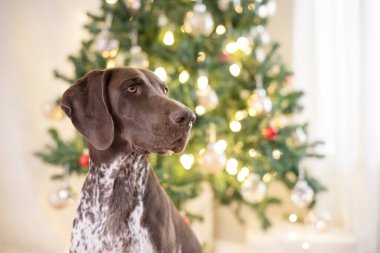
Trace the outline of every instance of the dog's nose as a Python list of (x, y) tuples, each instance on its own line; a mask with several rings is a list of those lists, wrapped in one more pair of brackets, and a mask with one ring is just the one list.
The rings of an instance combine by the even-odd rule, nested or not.
[(187, 109), (181, 109), (176, 111), (171, 114), (171, 120), (177, 125), (182, 126), (186, 126), (191, 124), (195, 122), (196, 117), (194, 113)]

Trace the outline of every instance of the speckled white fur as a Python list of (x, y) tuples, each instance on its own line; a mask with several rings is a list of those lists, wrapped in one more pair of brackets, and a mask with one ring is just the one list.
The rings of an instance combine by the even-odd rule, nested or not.
[[(142, 161), (142, 156), (136, 155), (133, 157), (130, 155), (126, 157), (119, 157), (109, 164), (104, 164), (97, 168), (92, 165), (83, 187), (80, 197), (80, 202), (74, 223), (71, 242), (70, 253), (84, 253), (113, 252), (121, 253), (125, 252), (136, 253), (152, 253), (156, 252), (150, 239), (149, 232), (146, 228), (142, 226), (141, 220), (144, 212), (143, 198), (148, 175), (149, 167), (146, 160)], [(118, 215), (118, 209), (111, 206), (111, 202), (115, 180), (122, 175), (128, 180), (121, 181), (125, 186), (125, 194), (130, 194), (135, 191), (137, 198), (131, 208), (131, 212), (126, 221), (121, 220), (115, 223), (115, 215)], [(128, 169), (130, 174), (125, 173)]]

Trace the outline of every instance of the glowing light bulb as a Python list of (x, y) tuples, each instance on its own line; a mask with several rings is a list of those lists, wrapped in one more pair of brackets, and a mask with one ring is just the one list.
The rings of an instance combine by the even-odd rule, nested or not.
[(233, 75), (235, 77), (239, 76), (239, 75), (241, 71), (241, 69), (239, 65), (237, 64), (232, 64), (229, 68), (229, 70), (232, 76)]
[(279, 160), (281, 158), (282, 154), (282, 152), (281, 151), (276, 149), (277, 150), (273, 150), (272, 155), (275, 160)]
[(202, 75), (199, 76), (197, 80), (198, 88), (202, 90), (206, 89), (208, 85), (208, 78), (207, 76), (202, 74)]
[(258, 154), (256, 150), (252, 149), (250, 149), (249, 152), (249, 156), (253, 158), (257, 156)]
[(220, 153), (222, 153), (226, 150), (227, 146), (227, 142), (226, 141), (222, 139), (223, 140), (218, 140), (220, 141), (216, 142), (216, 151)]
[(218, 25), (216, 29), (216, 33), (219, 35), (221, 35), (225, 33), (226, 31), (226, 27), (222, 25)]
[(230, 128), (232, 132), (239, 132), (241, 130), (241, 126), (240, 122), (236, 121), (231, 121), (230, 124)]
[(247, 117), (248, 114), (247, 111), (243, 110), (239, 111), (238, 110), (235, 114), (235, 119), (238, 121), (240, 121)]
[(162, 81), (166, 81), (167, 79), (167, 75), (166, 71), (163, 67), (159, 67), (155, 69), (154, 72)]
[(114, 68), (116, 66), (116, 62), (113, 60), (111, 59), (107, 61), (106, 69), (107, 68)]
[(185, 70), (181, 72), (179, 76), (179, 81), (182, 83), (186, 83), (188, 81), (190, 77), (189, 73)]
[(288, 220), (289, 218), (289, 221), (293, 223), (297, 222), (298, 218), (298, 216), (297, 215), (293, 213), (294, 214), (290, 214)]
[(108, 4), (112, 4), (111, 5), (115, 4), (118, 0), (106, 0), (107, 5)]
[(232, 158), (228, 160), (226, 166), (226, 170), (228, 174), (232, 175), (236, 175), (237, 173), (238, 161), (234, 158)]
[(238, 45), (240, 50), (246, 54), (250, 54), (252, 52), (252, 48), (250, 47), (250, 43), (247, 37), (240, 37), (237, 39), (237, 43)]
[(310, 243), (306, 241), (302, 243), (302, 248), (305, 250), (309, 250), (310, 248)]
[(231, 54), (235, 53), (239, 48), (239, 45), (235, 42), (230, 42), (225, 46), (225, 50), (230, 54)]
[(243, 182), (245, 179), (249, 174), (249, 169), (247, 167), (243, 167), (240, 171), (237, 176), (237, 179), (239, 182)]
[(164, 36), (163, 41), (165, 45), (173, 45), (174, 43), (174, 36), (172, 31), (167, 31)]
[(205, 107), (203, 106), (196, 106), (195, 110), (198, 115), (203, 115), (206, 111)]
[(181, 154), (180, 161), (182, 165), (186, 170), (190, 170), (194, 162), (194, 156), (191, 154), (183, 154), (182, 156)]

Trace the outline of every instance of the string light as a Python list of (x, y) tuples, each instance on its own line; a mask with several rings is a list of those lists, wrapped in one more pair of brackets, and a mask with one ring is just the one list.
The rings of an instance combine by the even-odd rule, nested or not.
[(230, 42), (226, 44), (225, 49), (227, 52), (228, 53), (232, 54), (236, 52), (239, 49), (239, 45), (235, 42)]
[(205, 107), (203, 106), (199, 106), (201, 105), (197, 106), (196, 106), (195, 110), (198, 115), (203, 115), (206, 111)]
[(226, 141), (222, 139), (223, 140), (218, 140), (220, 141), (216, 142), (216, 151), (220, 153), (222, 153), (226, 150), (227, 146), (227, 142)]
[(281, 158), (282, 154), (282, 152), (281, 151), (276, 149), (277, 150), (273, 150), (272, 155), (275, 160), (279, 160)]
[(237, 121), (241, 121), (242, 120), (248, 116), (248, 114), (246, 110), (239, 110), (241, 111), (237, 111), (235, 114), (235, 118)]
[(188, 72), (189, 71), (184, 70), (180, 73), (179, 78), (180, 83), (185, 83), (189, 80), (190, 76)]
[(205, 52), (198, 52), (197, 61), (198, 62), (204, 62), (206, 58), (206, 56)]
[(239, 47), (239, 49), (243, 52), (248, 55), (249, 54), (251, 53), (252, 49), (250, 46), (250, 42), (249, 42), (248, 38), (242, 36), (237, 39), (237, 43)]
[(256, 150), (252, 149), (250, 149), (249, 152), (249, 156), (253, 158), (257, 156), (258, 154)]
[(111, 59), (107, 61), (106, 69), (107, 67), (107, 69), (110, 68), (114, 68), (116, 66), (116, 62), (113, 60)]
[(227, 162), (226, 166), (226, 170), (228, 174), (232, 175), (236, 175), (237, 174), (238, 162), (235, 158), (230, 158)]
[(237, 121), (231, 121), (230, 124), (230, 128), (232, 132), (239, 132), (241, 129), (241, 123)]
[(306, 241), (302, 243), (302, 248), (305, 250), (309, 250), (310, 248), (310, 243)]
[(181, 154), (180, 161), (182, 165), (186, 170), (190, 170), (194, 162), (194, 156), (191, 154), (183, 154), (182, 156)]
[(241, 71), (241, 69), (239, 65), (235, 63), (235, 64), (230, 65), (229, 70), (232, 76), (233, 75), (235, 77), (239, 76), (239, 75)]
[(272, 179), (272, 174), (268, 173), (266, 173), (263, 177), (263, 182), (267, 183), (271, 181)]
[(161, 80), (165, 82), (167, 79), (167, 75), (166, 71), (163, 67), (159, 67), (155, 69), (154, 72)]
[(237, 179), (239, 182), (243, 182), (245, 179), (249, 174), (249, 169), (247, 167), (243, 167), (240, 171), (237, 176)]
[(290, 214), (288, 218), (291, 223), (293, 223), (297, 222), (298, 218), (298, 216), (297, 215), (293, 213), (294, 214)]
[(268, 15), (268, 9), (266, 5), (261, 5), (258, 9), (258, 16), (262, 18), (266, 18)]
[(118, 0), (106, 0), (106, 3), (109, 4), (113, 5), (113, 4), (117, 3)]
[(208, 84), (208, 77), (206, 75), (202, 74), (198, 77), (197, 81), (198, 87), (198, 88), (202, 90), (206, 89), (206, 88)]
[(226, 27), (222, 25), (218, 25), (216, 29), (216, 33), (219, 35), (221, 35), (225, 33), (226, 31)]
[(169, 46), (174, 44), (174, 36), (172, 31), (167, 31), (164, 36), (163, 40), (164, 44)]

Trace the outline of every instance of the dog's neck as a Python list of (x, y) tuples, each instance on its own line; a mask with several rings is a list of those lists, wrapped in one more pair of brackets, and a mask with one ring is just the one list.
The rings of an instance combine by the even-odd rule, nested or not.
[[(148, 233), (146, 229), (141, 226), (141, 219), (143, 215), (144, 209), (143, 199), (149, 176), (149, 166), (146, 155), (137, 154), (133, 152), (128, 154), (115, 156), (113, 160), (102, 164), (90, 162), (90, 170), (88, 174), (82, 190), (80, 204), (78, 208), (78, 213), (74, 223), (71, 248), (73, 252), (108, 252), (108, 248), (121, 252), (126, 248), (130, 249), (134, 252), (153, 252)], [(140, 240), (128, 241), (122, 241), (114, 239), (122, 236), (127, 236), (127, 238), (137, 238)], [(86, 241), (80, 240), (84, 236)]]

